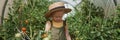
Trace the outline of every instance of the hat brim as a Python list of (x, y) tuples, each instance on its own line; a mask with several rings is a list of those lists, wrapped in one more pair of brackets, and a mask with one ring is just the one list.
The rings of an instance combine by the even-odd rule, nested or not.
[(53, 12), (61, 10), (62, 10), (66, 11), (64, 13), (66, 14), (72, 10), (68, 8), (59, 8), (57, 9), (51, 10), (46, 13), (45, 16), (47, 18), (49, 18)]

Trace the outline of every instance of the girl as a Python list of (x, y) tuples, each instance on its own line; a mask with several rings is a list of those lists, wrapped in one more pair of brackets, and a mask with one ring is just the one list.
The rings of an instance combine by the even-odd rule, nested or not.
[[(68, 27), (66, 22), (62, 20), (63, 15), (66, 13), (70, 12), (72, 10), (68, 8), (66, 8), (64, 7), (64, 3), (62, 2), (58, 2), (54, 3), (49, 6), (49, 10), (45, 15), (46, 18), (50, 18), (51, 20), (46, 22), (45, 29), (46, 32), (51, 31), (51, 39), (49, 40), (71, 40), (68, 30)], [(47, 34), (46, 33), (46, 35), (47, 35)]]

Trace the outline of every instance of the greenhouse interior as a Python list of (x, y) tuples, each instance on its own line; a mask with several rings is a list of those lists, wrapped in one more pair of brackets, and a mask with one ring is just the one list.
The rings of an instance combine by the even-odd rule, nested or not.
[(120, 0), (0, 0), (0, 40), (120, 40)]

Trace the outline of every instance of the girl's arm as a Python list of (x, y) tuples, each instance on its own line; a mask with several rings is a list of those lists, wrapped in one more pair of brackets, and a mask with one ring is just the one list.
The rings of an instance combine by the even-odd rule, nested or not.
[[(45, 32), (47, 32), (50, 30), (51, 24), (50, 26), (50, 21), (47, 21), (45, 27)], [(43, 35), (42, 33), (42, 38), (48, 37), (47, 36), (47, 34), (45, 33)]]
[(50, 21), (47, 21), (45, 26), (45, 30), (47, 33), (50, 29), (51, 25)]
[(66, 22), (65, 31), (67, 40), (71, 40), (71, 38), (69, 34), (68, 26)]

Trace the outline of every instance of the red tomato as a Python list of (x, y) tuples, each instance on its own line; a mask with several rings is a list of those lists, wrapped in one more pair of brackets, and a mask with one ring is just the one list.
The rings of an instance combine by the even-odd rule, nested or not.
[(25, 32), (26, 32), (26, 28), (24, 27), (22, 27), (22, 31)]

